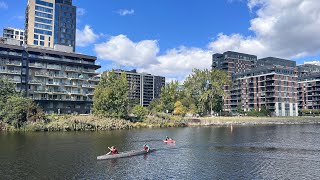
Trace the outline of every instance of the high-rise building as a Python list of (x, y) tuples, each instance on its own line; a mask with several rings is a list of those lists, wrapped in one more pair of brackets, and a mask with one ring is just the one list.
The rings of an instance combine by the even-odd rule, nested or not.
[(16, 40), (20, 43), (17, 44), (23, 45), (24, 44), (25, 32), (24, 30), (13, 28), (8, 27), (3, 29), (3, 38)]
[(72, 0), (28, 0), (28, 4), (26, 10), (26, 19), (25, 26), (26, 40), (26, 44), (30, 45), (50, 48), (54, 48), (55, 45), (71, 46), (74, 52), (75, 50), (75, 44), (76, 22), (76, 7), (72, 5)]
[(130, 100), (140, 104), (142, 106), (148, 106), (153, 99), (161, 97), (160, 96), (161, 92), (161, 88), (165, 86), (165, 77), (150, 75), (152, 74), (143, 73), (139, 73), (138, 74), (136, 70), (129, 71), (119, 70), (115, 70), (114, 72), (119, 75), (124, 74), (125, 72), (128, 83), (129, 91), (129, 98)]
[(91, 108), (93, 101), (93, 92), (99, 81), (98, 73), (94, 71), (101, 67), (101, 66), (95, 64), (96, 57), (79, 54), (51, 50), (47, 49), (12, 45), (0, 43), (0, 77), (7, 79), (16, 84), (16, 90), (20, 91), (24, 91), (27, 96), (31, 98), (43, 108), (46, 113), (55, 113), (68, 114), (72, 113), (87, 114), (91, 112)]

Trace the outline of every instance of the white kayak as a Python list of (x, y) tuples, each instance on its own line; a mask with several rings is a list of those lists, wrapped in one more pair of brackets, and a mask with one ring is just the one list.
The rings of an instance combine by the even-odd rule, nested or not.
[(143, 149), (144, 150), (133, 150), (131, 151), (121, 152), (118, 154), (112, 154), (114, 155), (110, 154), (111, 155), (105, 154), (106, 155), (97, 156), (97, 160), (103, 160), (112, 159), (121, 158), (134, 156), (139, 155), (145, 154), (155, 151), (155, 149), (150, 149), (148, 153), (147, 151)]

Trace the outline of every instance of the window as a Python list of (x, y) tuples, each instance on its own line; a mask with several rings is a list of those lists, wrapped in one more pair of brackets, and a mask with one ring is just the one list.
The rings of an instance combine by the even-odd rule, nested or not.
[(36, 16), (45, 17), (43, 18), (48, 18), (52, 19), (53, 16), (50, 14), (40, 12), (36, 11), (35, 14)]
[(34, 39), (39, 39), (39, 35), (35, 34), (34, 35)]
[(51, 25), (47, 25), (36, 23), (35, 22), (35, 27), (45, 29), (52, 30), (52, 26)]
[(40, 35), (40, 40), (44, 40), (46, 38), (42, 35)]
[(38, 40), (34, 40), (34, 45), (38, 45)]
[(48, 46), (51, 47), (51, 43), (49, 41)]
[(40, 45), (43, 46), (44, 46), (44, 41), (40, 41)]
[(48, 35), (52, 36), (52, 31), (41, 30), (39, 29), (34, 29), (34, 32), (40, 34)]
[(38, 22), (49, 24), (52, 24), (52, 20), (45, 19), (37, 17), (35, 17), (35, 21)]
[(37, 4), (49, 7), (53, 7), (53, 3), (51, 3), (39, 0), (36, 0), (36, 4)]
[(24, 34), (24, 32), (20, 32), (20, 35), (23, 36)]
[(17, 31), (14, 33), (17, 35), (19, 35), (19, 32)]
[(51, 13), (54, 11), (51, 9), (39, 6), (35, 6), (35, 10), (43, 11), (44, 12)]

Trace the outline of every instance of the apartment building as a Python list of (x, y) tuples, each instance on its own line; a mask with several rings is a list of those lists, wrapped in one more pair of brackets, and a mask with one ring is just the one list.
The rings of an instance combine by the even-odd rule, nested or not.
[(7, 27), (3, 29), (3, 38), (15, 40), (17, 41), (19, 45), (23, 45), (24, 44), (25, 32), (24, 30), (8, 27)]
[[(256, 66), (257, 60), (257, 56), (248, 54), (229, 51), (228, 51), (221, 54), (219, 53), (213, 54), (212, 59), (212, 68), (214, 68), (226, 71), (230, 76), (233, 76), (234, 74), (246, 72), (246, 71), (250, 70)], [(231, 105), (230, 107), (231, 101), (231, 95), (230, 90), (233, 89), (229, 86), (224, 86), (224, 90), (226, 94), (225, 98), (223, 100), (225, 105), (224, 107), (224, 111), (231, 111)]]
[(27, 95), (29, 97), (33, 99), (48, 113), (71, 114), (69, 113), (87, 114), (91, 112), (92, 101), (94, 88), (99, 82), (98, 73), (94, 72), (101, 67), (95, 64), (96, 57), (73, 53), (62, 52), (51, 49), (45, 49), (30, 47), (26, 47), (0, 43), (0, 77), (10, 80), (16, 84), (16, 89), (19, 91), (24, 91)]
[(275, 66), (266, 66), (264, 67), (258, 67), (253, 70), (248, 71), (244, 73), (236, 74), (233, 78), (233, 84), (231, 92), (231, 104), (224, 104), (234, 112), (239, 105), (244, 111), (261, 110), (261, 107), (264, 106), (271, 112), (273, 116), (298, 116), (297, 90), (297, 80), (296, 69), (291, 67)]
[(49, 48), (54, 48), (55, 45), (61, 45), (68, 46), (72, 47), (72, 51), (75, 52), (76, 20), (76, 7), (72, 5), (72, 0), (28, 0), (26, 11), (26, 15), (25, 30), (26, 36), (25, 40), (27, 45), (44, 47)]
[(157, 76), (145, 73), (139, 73), (135, 70), (128, 71), (120, 70), (115, 70), (114, 72), (119, 75), (124, 74), (125, 72), (128, 83), (129, 91), (129, 99), (138, 103), (142, 106), (147, 107), (154, 98), (159, 98), (161, 93), (161, 88), (165, 86), (165, 77)]

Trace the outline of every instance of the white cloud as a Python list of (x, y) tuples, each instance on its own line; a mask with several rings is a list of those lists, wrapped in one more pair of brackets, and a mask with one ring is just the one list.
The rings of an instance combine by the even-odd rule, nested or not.
[(76, 29), (76, 45), (82, 47), (88, 46), (88, 45), (96, 42), (96, 41), (99, 37), (99, 35), (95, 34), (92, 29), (89, 25), (85, 25), (84, 29), (82, 30)]
[(172, 49), (168, 51), (163, 55), (158, 55), (159, 49), (158, 42), (155, 40), (145, 40), (137, 42), (134, 42), (128, 38), (124, 35), (119, 35), (110, 38), (107, 42), (95, 45), (95, 50), (99, 59), (105, 60), (109, 60), (119, 65), (130, 66), (137, 68), (139, 72), (146, 72), (151, 73), (157, 75), (162, 75), (173, 79), (182, 80), (190, 73), (193, 68), (200, 68), (202, 69), (210, 67), (211, 63), (211, 54), (209, 51), (203, 50), (199, 48), (194, 48), (180, 47), (176, 49)]
[(77, 8), (77, 16), (81, 16), (85, 15), (86, 11), (84, 8)]
[(5, 2), (1, 1), (0, 2), (0, 9), (8, 9), (8, 6)]
[(186, 78), (193, 68), (210, 68), (211, 64), (211, 55), (214, 53), (221, 53), (228, 50), (258, 55), (259, 58), (270, 56), (286, 58), (296, 58), (320, 53), (320, 0), (247, 0), (248, 8), (254, 15), (250, 22), (248, 29), (252, 32), (252, 36), (246, 36), (236, 32), (232, 34), (219, 33), (216, 38), (209, 42), (206, 48), (190, 47), (186, 47), (182, 46), (178, 48), (168, 50), (163, 54), (159, 54), (159, 46), (157, 40), (143, 40), (135, 43), (124, 35), (114, 36), (104, 43), (98, 44), (94, 47), (99, 58), (103, 60), (109, 60), (119, 65), (132, 66), (137, 68), (141, 71), (164, 76), (171, 79), (176, 79), (180, 81)]
[(135, 11), (133, 10), (135, 9), (129, 9), (131, 10), (125, 9), (121, 9), (117, 11), (118, 14), (122, 16), (131, 15), (133, 15)]
[(104, 59), (106, 60), (110, 60), (120, 65), (133, 66), (137, 67), (141, 67), (147, 64), (157, 63), (156, 57), (159, 51), (158, 44), (156, 40), (145, 40), (138, 42), (134, 42), (129, 39), (124, 35), (117, 35), (119, 36), (114, 36), (110, 38), (107, 42), (95, 45), (95, 51), (97, 52), (98, 58)]
[(210, 43), (209, 47), (214, 51), (222, 52), (228, 50), (234, 50), (256, 54), (259, 56), (276, 56), (290, 58), (302, 57), (308, 55), (313, 55), (320, 52), (320, 34), (318, 33), (320, 30), (320, 0), (248, 0), (248, 6), (250, 10), (254, 10), (256, 15), (250, 22), (251, 25), (249, 29), (253, 32), (253, 36), (246, 37), (239, 34), (230, 34), (232, 35), (219, 34), (216, 40)]

